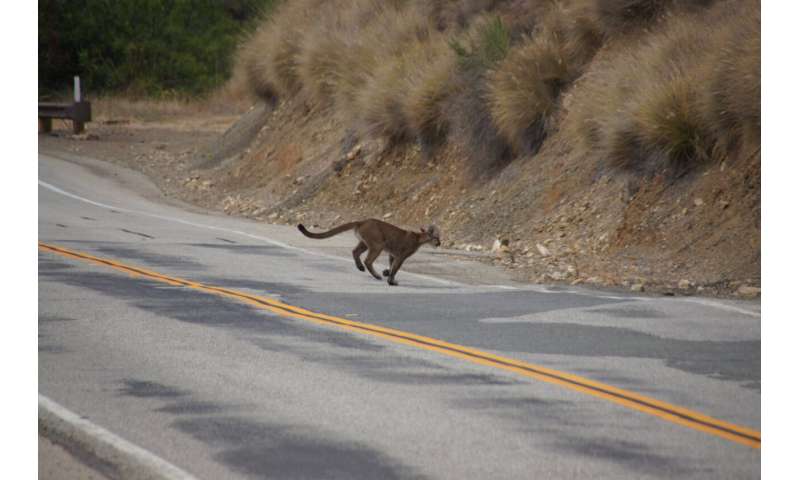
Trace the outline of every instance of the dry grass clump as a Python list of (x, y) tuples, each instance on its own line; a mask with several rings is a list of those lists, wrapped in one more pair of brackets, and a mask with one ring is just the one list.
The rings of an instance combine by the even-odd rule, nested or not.
[(404, 98), (404, 113), (408, 120), (412, 130), (422, 145), (426, 147), (433, 147), (443, 142), (449, 132), (449, 124), (446, 114), (446, 105), (449, 98), (457, 93), (454, 83), (457, 65), (455, 52), (441, 39), (430, 47), (430, 55), (425, 58), (425, 63), (417, 64), (414, 73), (408, 78), (406, 94)]
[(579, 9), (556, 6), (541, 22), (534, 35), (525, 38), (491, 74), (489, 80), (488, 102), (494, 125), (502, 135), (515, 149), (518, 154), (534, 153), (553, 126), (553, 114), (557, 107), (560, 95), (582, 72), (585, 65), (592, 57), (601, 44), (601, 34), (591, 17)]
[(283, 2), (264, 23), (257, 28), (243, 44), (237, 55), (236, 64), (242, 65), (251, 88), (256, 95), (266, 100), (273, 101), (280, 96), (295, 94), (300, 86), (297, 71), (296, 59), (304, 29), (316, 22), (315, 14), (324, 0), (305, 0), (298, 2)]
[(686, 15), (673, 17), (661, 31), (648, 36), (648, 41), (600, 64), (587, 77), (576, 97), (567, 119), (568, 128), (581, 138), (588, 149), (596, 153), (612, 167), (647, 173), (666, 170), (678, 175), (708, 161), (731, 153), (731, 145), (747, 131), (755, 131), (760, 124), (759, 34), (758, 1), (752, 1), (744, 9), (730, 10), (731, 5), (722, 3), (703, 15)]
[(351, 107), (353, 117), (358, 119), (360, 130), (364, 135), (382, 136), (393, 142), (407, 140), (412, 134), (410, 125), (403, 109), (403, 98), (405, 94), (405, 88), (409, 56), (402, 57), (378, 66), (355, 97), (355, 104)]
[(303, 86), (303, 90), (312, 104), (323, 107), (332, 105), (335, 99), (344, 100), (346, 104), (352, 104), (354, 94), (365, 83), (368, 76), (378, 63), (379, 53), (375, 46), (369, 44), (370, 32), (381, 18), (394, 11), (393, 6), (370, 0), (352, 1), (354, 2), (332, 1), (322, 6), (315, 24), (308, 27), (304, 33), (300, 47), (300, 52), (297, 59), (299, 76)]
[(636, 124), (639, 128), (639, 151), (633, 155), (624, 157), (618, 153), (612, 157), (617, 166), (642, 168), (641, 158), (650, 163), (647, 170), (666, 167), (678, 173), (688, 170), (696, 164), (710, 160), (714, 144), (707, 123), (704, 119), (700, 100), (703, 93), (702, 82), (707, 79), (707, 74), (696, 68), (687, 71), (677, 69), (672, 76), (665, 78), (655, 85), (652, 94), (648, 94), (639, 99), (634, 111)]
[(394, 142), (416, 139), (425, 145), (432, 146), (442, 141), (447, 129), (447, 122), (443, 114), (443, 104), (451, 93), (451, 78), (455, 68), (455, 58), (444, 37), (434, 33), (433, 37), (408, 42), (405, 49), (388, 62), (377, 67), (356, 97), (353, 115), (359, 118), (363, 133), (382, 136)]
[[(244, 77), (253, 92), (267, 100), (296, 95), (313, 110), (333, 108), (360, 135), (385, 137), (392, 143), (417, 140), (424, 146), (435, 146), (446, 140), (465, 145), (471, 168), (478, 173), (490, 171), (517, 155), (533, 154), (551, 132), (565, 127), (614, 167), (647, 171), (669, 167), (680, 171), (726, 152), (738, 145), (760, 142), (760, 25), (758, 0), (542, 0), (526, 2), (495, 0), (423, 1), (339, 0), (298, 0), (283, 3), (240, 50), (234, 78), (240, 86)], [(628, 32), (646, 26), (628, 46), (614, 45), (619, 53), (600, 62), (592, 60), (607, 36)], [(561, 112), (563, 94), (585, 75), (563, 122)], [(713, 1), (715, 6), (700, 12)]]
[(743, 14), (731, 19), (732, 26), (726, 30), (726, 36), (715, 64), (706, 107), (711, 129), (722, 146), (729, 148), (760, 146), (760, 93), (760, 2), (756, 0), (747, 0), (748, 5), (744, 9)]
[(447, 100), (443, 109), (453, 139), (467, 147), (468, 168), (476, 175), (493, 171), (502, 166), (510, 159), (510, 147), (498, 132), (492, 121), (487, 102), (487, 76), (491, 69), (504, 59), (511, 46), (511, 32), (498, 16), (484, 16), (479, 18), (457, 39), (451, 40), (450, 45), (454, 53), (457, 67), (452, 77), (454, 92)]

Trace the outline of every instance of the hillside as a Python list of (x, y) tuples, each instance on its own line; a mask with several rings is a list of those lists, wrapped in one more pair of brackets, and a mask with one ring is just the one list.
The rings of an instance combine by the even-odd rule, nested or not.
[(228, 91), (251, 96), (254, 106), (196, 158), (178, 169), (166, 160), (161, 171), (175, 194), (193, 202), (269, 221), (328, 227), (354, 218), (375, 217), (410, 227), (434, 223), (442, 228), (444, 246), (489, 252), (497, 239), (509, 244), (480, 258), (512, 269), (520, 280), (548, 283), (586, 283), (663, 292), (752, 295), (760, 285), (760, 2), (752, 0), (691, 1), (687, 0), (439, 1), (340, 1), (298, 0), (282, 3), (239, 48)]

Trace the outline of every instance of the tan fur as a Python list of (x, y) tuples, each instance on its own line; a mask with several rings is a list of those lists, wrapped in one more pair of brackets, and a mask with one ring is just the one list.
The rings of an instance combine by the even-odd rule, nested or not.
[[(389, 285), (396, 285), (395, 276), (405, 260), (417, 251), (422, 244), (432, 243), (436, 246), (441, 245), (439, 230), (434, 224), (426, 228), (421, 228), (419, 232), (408, 231), (377, 219), (370, 219), (349, 223), (338, 226), (326, 232), (316, 233), (309, 232), (301, 223), (297, 228), (307, 237), (319, 239), (327, 238), (352, 229), (359, 240), (358, 245), (352, 250), (357, 269), (364, 272), (365, 268), (377, 279), (382, 279), (373, 269), (372, 264), (384, 249), (389, 253), (390, 261), (390, 269), (384, 270), (382, 275), (388, 277)], [(362, 265), (361, 256), (366, 250), (367, 256)]]

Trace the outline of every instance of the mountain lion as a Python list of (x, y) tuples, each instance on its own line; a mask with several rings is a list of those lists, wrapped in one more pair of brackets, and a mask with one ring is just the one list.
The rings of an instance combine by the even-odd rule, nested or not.
[[(380, 276), (373, 270), (372, 264), (385, 248), (389, 254), (390, 268), (383, 271), (383, 276), (388, 277), (388, 285), (396, 285), (395, 276), (405, 260), (417, 251), (420, 246), (427, 243), (433, 243), (437, 248), (440, 244), (440, 230), (434, 224), (426, 228), (421, 228), (419, 232), (408, 231), (376, 219), (370, 219), (343, 224), (323, 233), (311, 233), (300, 223), (297, 228), (307, 237), (318, 239), (328, 238), (349, 230), (354, 230), (355, 235), (359, 242), (352, 252), (358, 270), (363, 271), (367, 269), (376, 279), (381, 280)], [(360, 257), (366, 250), (367, 255), (363, 265)]]

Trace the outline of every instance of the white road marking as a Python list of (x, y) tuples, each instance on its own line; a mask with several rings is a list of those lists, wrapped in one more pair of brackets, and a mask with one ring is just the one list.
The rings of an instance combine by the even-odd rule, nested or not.
[(762, 317), (760, 311), (755, 311), (743, 308), (738, 307), (733, 305), (724, 304), (710, 300), (702, 298), (698, 298), (687, 298), (681, 299), (687, 302), (713, 307), (738, 313), (758, 318)]
[(76, 431), (96, 442), (109, 446), (129, 459), (166, 479), (187, 480), (197, 480), (195, 477), (154, 454), (122, 438), (78, 415), (69, 410), (43, 395), (39, 394), (38, 398), (39, 408), (63, 422)]
[(501, 289), (512, 290), (520, 290), (516, 287), (503, 285), (487, 285), (488, 287), (492, 287)]

